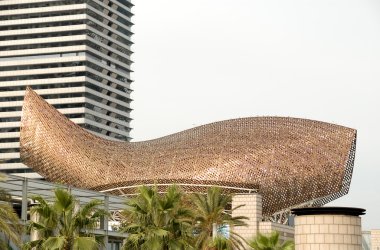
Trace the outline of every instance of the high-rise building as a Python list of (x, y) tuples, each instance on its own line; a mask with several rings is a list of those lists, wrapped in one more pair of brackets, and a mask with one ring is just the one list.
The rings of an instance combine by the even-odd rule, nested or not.
[(63, 113), (70, 119), (84, 128), (97, 135), (108, 139), (124, 141), (129, 140), (130, 124), (131, 61), (131, 27), (132, 5), (129, 0), (0, 0), (0, 171), (35, 178), (40, 177), (20, 162), (19, 143), (20, 122), (24, 92), (26, 86), (30, 86), (49, 102)]

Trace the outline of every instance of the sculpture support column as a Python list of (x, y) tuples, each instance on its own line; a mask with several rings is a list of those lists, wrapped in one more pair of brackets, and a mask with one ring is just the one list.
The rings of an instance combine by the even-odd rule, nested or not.
[(360, 250), (362, 249), (362, 243), (361, 220), (359, 216), (364, 214), (365, 210), (358, 208), (332, 207), (322, 207), (318, 208), (311, 208), (293, 209), (292, 212), (296, 215), (295, 220), (295, 238), (296, 250), (317, 249), (322, 250), (326, 249), (335, 250), (343, 249)]
[(232, 209), (238, 206), (245, 205), (233, 211), (232, 214), (233, 217), (238, 216), (244, 216), (248, 217), (247, 225), (249, 226), (245, 227), (238, 227), (234, 228), (234, 232), (238, 233), (241, 236), (245, 239), (250, 239), (257, 234), (259, 228), (259, 224), (262, 220), (263, 216), (262, 215), (262, 196), (256, 193), (254, 194), (245, 194), (237, 195), (233, 196), (232, 201)]

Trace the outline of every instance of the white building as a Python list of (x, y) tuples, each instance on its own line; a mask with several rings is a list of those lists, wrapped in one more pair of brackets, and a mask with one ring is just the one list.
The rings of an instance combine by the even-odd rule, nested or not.
[(35, 178), (39, 177), (19, 161), (19, 129), (23, 96), (26, 86), (30, 86), (68, 117), (76, 123), (95, 134), (108, 139), (125, 141), (129, 140), (130, 124), (130, 95), (131, 89), (130, 66), (132, 62), (130, 58), (131, 53), (131, 11), (132, 3), (127, 0), (0, 0), (0, 171)]
[(363, 239), (362, 244), (363, 242), (363, 250), (380, 250), (380, 229), (372, 229), (374, 230), (367, 231), (363, 231), (362, 233)]

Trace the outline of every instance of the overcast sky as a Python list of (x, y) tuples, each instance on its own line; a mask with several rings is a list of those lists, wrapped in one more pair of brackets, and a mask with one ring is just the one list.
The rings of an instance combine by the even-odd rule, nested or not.
[(216, 121), (239, 117), (262, 116), (287, 116), (313, 119), (347, 126), (358, 130), (357, 154), (350, 193), (330, 205), (362, 207), (368, 210), (363, 220), (364, 229), (380, 228), (380, 30), (380, 1), (376, 0), (191, 0), (134, 0), (134, 59), (133, 110), (132, 137), (136, 141), (156, 138), (196, 126)]

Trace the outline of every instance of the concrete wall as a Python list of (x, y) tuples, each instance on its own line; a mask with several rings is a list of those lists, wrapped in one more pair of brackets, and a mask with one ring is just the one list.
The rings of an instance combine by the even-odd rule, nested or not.
[(261, 195), (257, 194), (248, 194), (246, 195), (237, 195), (233, 196), (232, 203), (232, 207), (234, 208), (241, 205), (245, 205), (237, 209), (232, 212), (232, 216), (245, 216), (249, 218), (247, 222), (248, 226), (246, 227), (238, 227), (233, 230), (245, 239), (250, 239), (257, 234), (259, 228), (259, 224), (262, 220), (262, 199)]
[(269, 234), (273, 231), (278, 231), (280, 234), (280, 239), (284, 241), (287, 240), (294, 240), (294, 228), (290, 226), (285, 225), (271, 222), (263, 222), (262, 209), (262, 199), (261, 195), (257, 194), (248, 194), (244, 195), (237, 195), (233, 196), (232, 207), (234, 208), (240, 205), (245, 205), (240, 208), (233, 211), (232, 216), (245, 216), (249, 218), (247, 222), (248, 226), (246, 227), (240, 227), (234, 228), (234, 231), (244, 238), (248, 240), (252, 239), (256, 236), (258, 232), (265, 234)]

